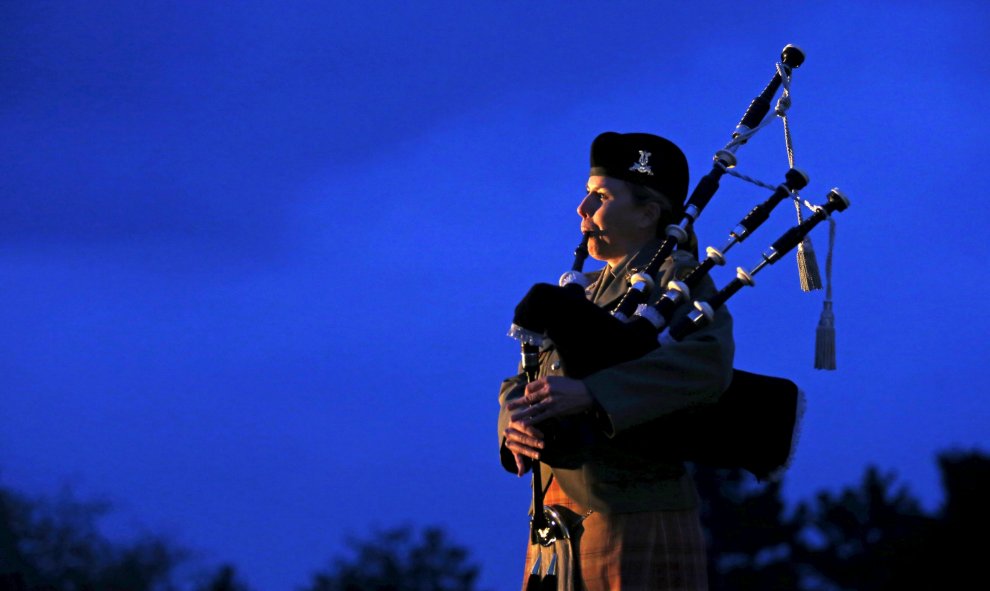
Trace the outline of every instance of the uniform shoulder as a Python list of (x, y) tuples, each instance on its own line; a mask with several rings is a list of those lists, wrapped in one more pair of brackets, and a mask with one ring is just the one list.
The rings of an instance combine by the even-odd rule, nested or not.
[(685, 276), (698, 265), (698, 261), (690, 252), (679, 250), (675, 250), (665, 262), (661, 269), (661, 276), (674, 276), (679, 279)]
[(604, 270), (604, 268), (600, 269), (583, 273), (584, 277), (588, 279), (590, 283), (596, 281)]

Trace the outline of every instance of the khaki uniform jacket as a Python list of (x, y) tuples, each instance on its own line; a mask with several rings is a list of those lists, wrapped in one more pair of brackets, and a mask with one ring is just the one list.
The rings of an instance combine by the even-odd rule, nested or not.
[[(715, 402), (731, 381), (734, 349), (731, 318), (724, 306), (716, 312), (714, 322), (677, 343), (660, 347), (638, 359), (619, 364), (588, 376), (582, 380), (591, 394), (605, 411), (610, 427), (609, 432), (585, 441), (576, 455), (578, 461), (549, 466), (542, 462), (544, 486), (549, 486), (551, 473), (567, 496), (582, 506), (604, 513), (622, 513), (693, 508), (697, 503), (697, 494), (682, 461), (663, 459), (662, 450), (653, 449), (642, 435), (650, 429), (637, 427), (680, 411)], [(645, 267), (660, 241), (654, 241), (610, 272), (608, 268), (588, 275), (593, 281), (586, 292), (595, 304), (611, 309), (626, 291), (629, 269)], [(507, 402), (523, 395), (527, 377), (522, 374), (503, 380), (499, 395), (500, 407), (498, 426), (501, 463), (508, 472), (516, 473), (513, 455), (505, 446), (504, 432), (510, 418), (505, 408)], [(665, 286), (671, 279), (684, 277), (697, 263), (689, 253), (676, 250), (660, 269), (658, 286)], [(540, 376), (562, 375), (558, 356), (551, 346), (541, 352)], [(693, 299), (706, 300), (715, 293), (714, 285), (708, 277), (691, 295)], [(687, 313), (689, 306), (681, 306), (672, 323)], [(663, 289), (658, 287), (652, 297), (656, 301)]]

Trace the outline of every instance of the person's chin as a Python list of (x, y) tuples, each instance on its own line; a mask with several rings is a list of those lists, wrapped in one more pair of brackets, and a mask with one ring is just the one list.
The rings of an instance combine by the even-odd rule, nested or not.
[(589, 255), (594, 259), (600, 261), (605, 261), (608, 256), (608, 249), (600, 248), (593, 243), (589, 247)]

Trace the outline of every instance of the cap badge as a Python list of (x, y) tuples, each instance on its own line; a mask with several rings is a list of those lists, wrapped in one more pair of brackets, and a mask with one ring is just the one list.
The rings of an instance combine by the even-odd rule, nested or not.
[(633, 164), (628, 170), (647, 174), (653, 177), (653, 172), (648, 162), (651, 155), (651, 152), (639, 150), (639, 161)]

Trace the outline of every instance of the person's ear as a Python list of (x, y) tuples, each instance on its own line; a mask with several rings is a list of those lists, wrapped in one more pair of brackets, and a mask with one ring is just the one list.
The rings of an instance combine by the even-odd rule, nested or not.
[(641, 211), (642, 215), (640, 228), (655, 228), (659, 222), (662, 212), (662, 207), (657, 201), (649, 201), (642, 205)]

